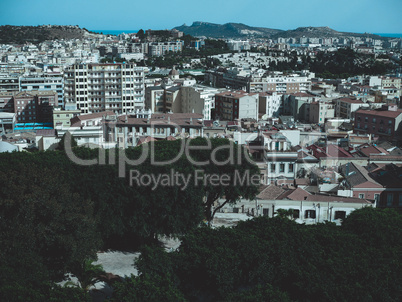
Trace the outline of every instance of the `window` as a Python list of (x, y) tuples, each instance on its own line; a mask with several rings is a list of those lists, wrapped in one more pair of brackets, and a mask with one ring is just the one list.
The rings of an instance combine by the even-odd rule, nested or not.
[(275, 164), (271, 164), (271, 172), (274, 173), (275, 173), (276, 169), (276, 165)]
[(365, 195), (364, 193), (360, 193), (359, 196), (360, 199), (364, 199)]
[(346, 212), (344, 211), (335, 211), (335, 220), (338, 219), (343, 219), (341, 220), (345, 219), (346, 215)]
[(263, 216), (269, 216), (269, 209), (267, 208), (263, 208)]
[(306, 210), (305, 213), (305, 218), (308, 219), (315, 219), (316, 217), (316, 211), (314, 210)]
[(393, 193), (388, 193), (387, 196), (387, 206), (392, 206), (393, 200)]
[(292, 217), (293, 215), (293, 219), (298, 219), (300, 216), (300, 210), (296, 209), (293, 209), (292, 212), (293, 212)]
[(288, 168), (288, 172), (293, 172), (294, 170), (294, 165), (293, 164), (289, 164)]
[(285, 165), (284, 164), (280, 164), (280, 171), (278, 172), (284, 172), (285, 170)]
[(372, 123), (376, 123), (376, 118), (373, 118), (372, 121)]

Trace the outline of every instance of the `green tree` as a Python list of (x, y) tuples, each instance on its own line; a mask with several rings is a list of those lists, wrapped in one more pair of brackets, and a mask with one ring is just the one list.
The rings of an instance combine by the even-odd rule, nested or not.
[(143, 29), (140, 29), (136, 34), (136, 36), (141, 40), (139, 41), (144, 42), (146, 37), (146, 36)]
[(85, 259), (81, 265), (77, 265), (72, 272), (78, 279), (80, 286), (83, 290), (87, 291), (91, 288), (90, 287), (94, 285), (101, 280), (100, 278), (102, 274), (105, 274), (105, 270), (104, 272), (102, 265), (97, 265), (93, 264), (94, 260), (90, 259)]
[[(60, 140), (57, 148), (59, 150), (65, 150), (65, 145), (66, 135), (68, 135), (69, 134), (65, 133)], [(71, 135), (70, 134), (71, 139), (70, 137), (70, 142), (71, 148), (76, 147), (77, 145), (76, 139)]]
[[(15, 280), (19, 279), (36, 282), (35, 277), (39, 280), (60, 280), (64, 278), (64, 274), (72, 270), (76, 264), (81, 262), (88, 257), (95, 257), (100, 244), (99, 236), (96, 230), (96, 224), (93, 215), (93, 203), (70, 191), (69, 186), (64, 180), (56, 167), (44, 167), (36, 164), (34, 160), (43, 154), (16, 154), (8, 155), (18, 161), (1, 162), (8, 166), (7, 173), (0, 174), (0, 180), (3, 184), (0, 193), (0, 241), (9, 247), (0, 251), (0, 257), (3, 261), (4, 267), (9, 267), (9, 273), (15, 275)], [(35, 258), (36, 266), (24, 264)], [(9, 280), (11, 276), (1, 275), (1, 281)], [(17, 254), (19, 258), (17, 262), (14, 261)]]
[[(137, 266), (141, 277), (154, 284), (168, 276), (175, 288), (181, 292), (185, 299), (192, 301), (356, 301), (397, 301), (401, 299), (401, 286), (400, 261), (401, 250), (399, 225), (401, 221), (400, 214), (381, 212), (374, 209), (364, 209), (353, 212), (345, 226), (339, 227), (332, 223), (313, 225), (300, 225), (294, 221), (277, 216), (273, 218), (260, 217), (240, 223), (234, 228), (214, 228), (200, 227), (183, 236), (181, 245), (178, 251), (169, 253), (152, 249), (145, 252)], [(368, 236), (375, 235), (366, 245), (365, 236), (360, 236), (369, 224), (374, 222), (374, 227), (370, 228)], [(388, 229), (393, 234), (377, 245), (381, 232)], [(395, 243), (386, 240), (398, 235)]]
[[(209, 140), (212, 152), (208, 152), (204, 149), (196, 149), (189, 152), (190, 157), (199, 162), (209, 162), (205, 165), (200, 165), (199, 168), (203, 170), (205, 182), (203, 188), (205, 196), (204, 213), (206, 220), (210, 223), (217, 211), (227, 204), (234, 204), (241, 198), (253, 200), (258, 192), (258, 182), (260, 174), (259, 169), (251, 159), (246, 149), (242, 146), (236, 144), (226, 139), (214, 138)], [(196, 138), (191, 141), (191, 146), (196, 146), (200, 147), (207, 146), (208, 142), (205, 138)], [(227, 182), (217, 183), (207, 179), (212, 176), (218, 177), (220, 180), (223, 177), (227, 178)], [(221, 198), (225, 199), (222, 203), (214, 208), (214, 204)]]

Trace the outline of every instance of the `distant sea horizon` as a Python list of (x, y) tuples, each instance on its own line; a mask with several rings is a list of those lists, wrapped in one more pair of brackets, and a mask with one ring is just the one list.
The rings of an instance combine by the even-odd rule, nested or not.
[[(104, 29), (106, 30), (90, 30), (90, 31), (98, 33), (101, 33), (105, 35), (118, 35), (124, 33), (128, 34), (129, 33), (136, 33), (139, 31), (137, 30), (108, 30)], [(402, 38), (402, 33), (374, 33), (372, 34), (378, 35), (384, 37), (398, 38)]]
[(384, 37), (400, 38), (402, 38), (402, 33), (374, 33), (374, 34)]

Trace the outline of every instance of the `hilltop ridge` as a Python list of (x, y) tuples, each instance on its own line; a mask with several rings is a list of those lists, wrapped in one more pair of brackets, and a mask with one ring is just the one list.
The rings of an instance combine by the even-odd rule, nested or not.
[(276, 38), (280, 37), (287, 38), (292, 37), (297, 38), (304, 37), (311, 38), (334, 37), (361, 36), (370, 37), (374, 37), (378, 39), (385, 39), (385, 38), (377, 35), (362, 33), (339, 32), (326, 26), (318, 27), (308, 26), (310, 27), (299, 27), (293, 30), (284, 30), (261, 27), (254, 27), (239, 23), (232, 23), (218, 24), (199, 21), (195, 21), (190, 27), (185, 24), (173, 28), (193, 36), (204, 36), (214, 38), (246, 38), (252, 36), (258, 38)]
[(93, 33), (84, 28), (80, 28), (79, 26), (67, 25), (59, 26), (61, 25), (51, 25), (29, 26), (20, 26), (4, 25), (0, 27), (0, 44), (14, 43), (15, 44), (34, 43), (38, 43), (49, 40), (62, 39), (81, 39), (90, 37), (94, 37), (101, 34)]

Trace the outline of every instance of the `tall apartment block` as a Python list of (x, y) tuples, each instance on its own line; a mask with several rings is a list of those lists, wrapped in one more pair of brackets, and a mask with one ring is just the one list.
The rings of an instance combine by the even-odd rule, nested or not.
[(144, 101), (145, 87), (144, 83), (145, 77), (143, 67), (138, 67), (134, 64), (126, 63), (120, 64), (83, 64), (70, 66), (65, 70), (64, 79), (64, 94), (65, 108), (69, 110), (78, 109), (83, 113), (95, 113), (105, 111), (112, 111), (116, 114), (121, 114), (133, 112), (137, 109), (143, 109), (144, 105)]

